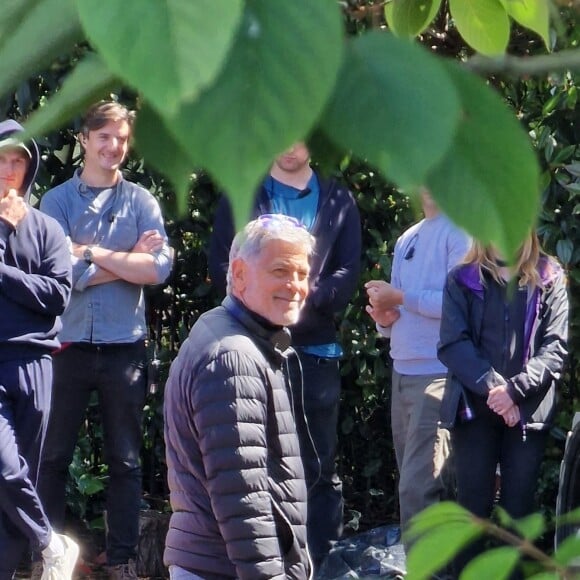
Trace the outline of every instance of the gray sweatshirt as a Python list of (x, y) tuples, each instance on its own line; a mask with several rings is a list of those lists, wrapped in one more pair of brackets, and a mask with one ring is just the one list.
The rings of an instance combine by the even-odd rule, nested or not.
[(376, 327), (382, 335), (391, 338), (391, 348), (390, 352), (396, 371), (402, 374), (413, 375), (441, 374), (446, 373), (446, 369), (437, 357), (437, 346), (442, 308), (443, 290), (448, 272), (462, 260), (470, 245), (470, 239), (465, 232), (454, 226), (444, 215), (440, 214), (432, 218), (422, 220), (404, 232), (396, 242), (391, 278), (392, 285), (404, 291), (404, 303), (400, 309), (401, 317), (390, 328)]

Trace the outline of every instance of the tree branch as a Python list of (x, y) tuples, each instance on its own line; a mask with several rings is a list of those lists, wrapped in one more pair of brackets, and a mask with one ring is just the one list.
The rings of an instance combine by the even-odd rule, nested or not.
[(561, 73), (570, 70), (580, 71), (580, 49), (571, 49), (547, 55), (520, 57), (506, 55), (495, 58), (486, 57), (479, 55), (474, 56), (463, 63), (467, 68), (478, 74), (502, 74), (514, 77), (544, 76), (553, 73)]

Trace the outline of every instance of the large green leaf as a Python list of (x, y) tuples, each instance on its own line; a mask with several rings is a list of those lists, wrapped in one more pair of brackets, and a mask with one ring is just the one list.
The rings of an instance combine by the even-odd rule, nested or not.
[(385, 15), (389, 28), (398, 36), (412, 38), (422, 33), (434, 19), (441, 6), (442, 0), (393, 0), (385, 5)]
[(332, 140), (374, 165), (387, 177), (403, 188), (412, 188), (424, 182), (427, 172), (444, 156), (452, 141), (459, 121), (460, 108), (456, 90), (441, 61), (419, 46), (384, 32), (376, 32), (361, 36), (350, 42), (335, 92), (322, 120), (322, 127)]
[(76, 0), (84, 29), (111, 69), (146, 96), (149, 101), (160, 111), (175, 110), (180, 102), (192, 99), (215, 79), (223, 65), (242, 15), (243, 0), (160, 0), (144, 2), (140, 0), (124, 0), (120, 2), (107, 2), (105, 9), (102, 0)]
[(2, 11), (2, 16), (0, 19), (0, 48), (5, 40), (26, 16), (40, 0), (3, 0), (1, 9)]
[(25, 5), (28, 9), (24, 12), (11, 3), (10, 17), (6, 20), (13, 23), (13, 27), (9, 29), (5, 28), (6, 24), (2, 24), (3, 34), (0, 44), (0, 96), (8, 93), (19, 84), (49, 64), (57, 57), (73, 47), (75, 43), (84, 37), (73, 0), (43, 0), (38, 2), (29, 2)]
[(229, 195), (239, 224), (247, 218), (256, 187), (275, 156), (295, 142), (305, 138), (319, 116), (335, 83), (342, 56), (342, 29), (340, 12), (334, 0), (294, 0), (290, 2), (265, 2), (261, 0), (247, 0), (243, 20), (226, 64), (215, 83), (194, 102), (182, 106), (177, 115), (165, 116), (166, 124), (193, 161), (208, 170)]
[(69, 120), (79, 114), (84, 113), (88, 106), (102, 98), (106, 97), (119, 82), (99, 57), (93, 54), (89, 54), (81, 61), (65, 79), (60, 90), (53, 95), (46, 103), (31, 115), (26, 123), (27, 133), (34, 136), (43, 135), (62, 126)]
[(548, 0), (509, 0), (507, 3), (508, 14), (521, 25), (537, 33), (542, 39), (548, 49), (550, 45), (549, 36), (549, 4)]
[(518, 561), (520, 556), (519, 551), (514, 547), (503, 547), (489, 550), (468, 563), (461, 575), (461, 580), (479, 580), (486, 578), (497, 580), (503, 580), (509, 577), (511, 572)]
[(155, 110), (146, 104), (139, 112), (136, 122), (135, 131), (136, 148), (149, 164), (170, 179), (174, 186), (177, 196), (177, 209), (182, 216), (186, 211), (193, 164), (189, 157), (183, 150), (172, 134), (165, 128), (163, 120)]
[(480, 529), (473, 524), (450, 522), (427, 533), (414, 543), (409, 553), (407, 561), (407, 573), (410, 579), (425, 579), (432, 578), (434, 574), (442, 568), (464, 547), (480, 536)]
[(453, 145), (447, 152), (445, 157), (428, 178), (427, 184), (441, 207), (450, 217), (482, 242), (492, 241), (507, 255), (512, 256), (534, 224), (537, 215), (539, 195), (539, 170), (537, 160), (528, 137), (512, 112), (503, 102), (481, 79), (448, 61), (447, 66), (461, 97), (463, 112), (462, 119)]
[(510, 32), (510, 22), (506, 11), (499, 0), (449, 0), (449, 8), (458, 31), (467, 43), (477, 51), (488, 56), (496, 56), (504, 53), (508, 44)]

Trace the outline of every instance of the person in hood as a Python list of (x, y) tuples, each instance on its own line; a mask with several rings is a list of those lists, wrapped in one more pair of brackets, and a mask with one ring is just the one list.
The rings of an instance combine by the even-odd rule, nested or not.
[(166, 453), (172, 513), (166, 541), (164, 558), (172, 580), (271, 580), (309, 580), (312, 570), (306, 539), (306, 486), (288, 385), (287, 363), (293, 355), (286, 326), (296, 322), (306, 302), (313, 238), (295, 219), (279, 214), (261, 216), (247, 225), (233, 240), (227, 279), (228, 295), (219, 306), (202, 315), (193, 327), (172, 365), (166, 385), (164, 407)]
[[(343, 508), (342, 483), (337, 472), (336, 457), (338, 442), (337, 432), (341, 384), (340, 361), (343, 351), (338, 339), (339, 316), (355, 292), (359, 277), (361, 252), (361, 224), (357, 205), (351, 193), (334, 179), (324, 180), (310, 165), (310, 153), (305, 143), (299, 141), (275, 159), (256, 196), (253, 217), (263, 214), (280, 213), (298, 219), (316, 239), (316, 252), (312, 258), (309, 295), (299, 320), (291, 326), (292, 342), (299, 355), (292, 367), (296, 419), (308, 489), (308, 535), (315, 566), (318, 570), (335, 541), (341, 536), (343, 525)], [(225, 293), (229, 250), (235, 233), (231, 207), (225, 195), (218, 206), (213, 225), (208, 264), (212, 283), (220, 295)]]
[(61, 328), (60, 317), (68, 303), (71, 292), (71, 262), (67, 242), (58, 222), (29, 206), (28, 199), (39, 165), (38, 147), (34, 141), (24, 143), (19, 139), (23, 128), (12, 119), (0, 123), (0, 311), (2, 319), (0, 326), (0, 580), (8, 580), (12, 578), (27, 547), (40, 552), (43, 558), (43, 578), (70, 579), (80, 550), (75, 542), (66, 536), (53, 532), (36, 490), (40, 456), (46, 432), (51, 404), (52, 374), (51, 352), (60, 346), (57, 335)]

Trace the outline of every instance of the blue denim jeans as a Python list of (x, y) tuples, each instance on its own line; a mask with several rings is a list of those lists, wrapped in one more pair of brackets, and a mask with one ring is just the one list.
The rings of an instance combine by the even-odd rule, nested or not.
[[(336, 458), (338, 440), (337, 433), (341, 380), (338, 359), (320, 357), (299, 352), (299, 366), (293, 356), (290, 361), (290, 374), (297, 428), (308, 489), (308, 513), (307, 528), (308, 542), (315, 568), (318, 568), (334, 543), (342, 535), (343, 519), (342, 483), (337, 473)], [(303, 373), (300, 377), (300, 366)]]
[(48, 420), (52, 377), (51, 358), (47, 355), (38, 359), (18, 361), (0, 361), (0, 580), (11, 579), (26, 548), (30, 545), (33, 549), (42, 550), (47, 546), (50, 535), (50, 527), (39, 500), (36, 489), (39, 458)]
[(140, 453), (142, 441), (142, 416), (146, 390), (146, 349), (143, 341), (130, 344), (118, 344), (98, 345), (79, 343), (72, 344), (54, 356), (54, 376), (53, 399), (47, 436), (40, 469), (39, 492), (51, 524), (58, 532), (63, 530), (65, 513), (65, 489), (69, 466), (92, 393), (96, 391), (103, 430), (104, 459), (108, 467), (109, 478), (106, 498), (107, 520), (107, 556), (109, 565), (121, 564), (136, 558), (136, 547), (138, 540), (138, 522), (142, 490), (141, 483)]

